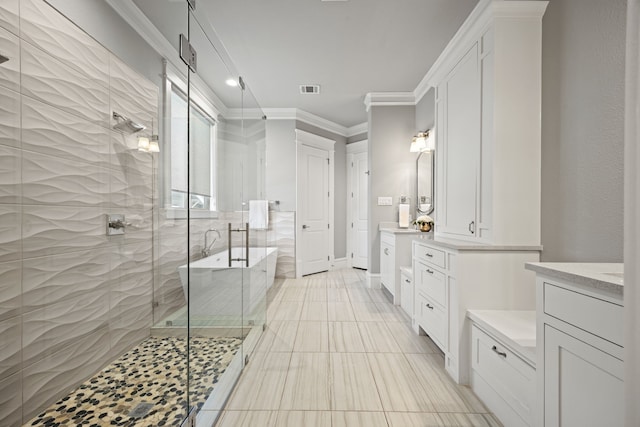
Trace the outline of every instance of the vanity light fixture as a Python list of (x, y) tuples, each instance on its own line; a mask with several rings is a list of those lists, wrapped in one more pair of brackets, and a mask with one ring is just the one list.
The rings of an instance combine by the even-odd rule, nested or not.
[(410, 148), (410, 152), (414, 152), (433, 151), (435, 148), (435, 139), (433, 133), (433, 129), (420, 132), (415, 136), (413, 137)]

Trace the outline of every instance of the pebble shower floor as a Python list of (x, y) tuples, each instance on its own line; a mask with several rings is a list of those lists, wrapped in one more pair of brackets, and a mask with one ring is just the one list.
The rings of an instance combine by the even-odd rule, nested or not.
[[(186, 338), (150, 337), (89, 379), (68, 395), (52, 405), (24, 426), (83, 426), (94, 427), (101, 426), (151, 427), (180, 425), (185, 412), (187, 387)], [(191, 351), (190, 386), (191, 406), (202, 406), (241, 345), (242, 340), (238, 338), (191, 338), (190, 347)]]

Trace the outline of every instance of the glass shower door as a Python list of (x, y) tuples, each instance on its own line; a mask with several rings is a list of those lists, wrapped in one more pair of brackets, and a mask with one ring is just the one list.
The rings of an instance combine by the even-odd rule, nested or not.
[(198, 8), (190, 10), (188, 41), (182, 44), (183, 57), (198, 59), (190, 65), (186, 102), (189, 107), (188, 124), (188, 216), (190, 259), (188, 271), (189, 377), (189, 406), (196, 409), (198, 425), (211, 425), (220, 413), (247, 361), (251, 350), (261, 333), (265, 319), (267, 278), (266, 249), (267, 224), (254, 222), (259, 213), (265, 219), (268, 213), (264, 198), (264, 127), (263, 114), (244, 83), (228, 60), (220, 54), (221, 46), (207, 16), (206, 4), (199, 2)]

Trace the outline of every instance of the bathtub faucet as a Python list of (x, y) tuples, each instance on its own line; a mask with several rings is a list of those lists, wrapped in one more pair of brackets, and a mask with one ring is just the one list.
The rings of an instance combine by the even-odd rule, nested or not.
[[(202, 255), (203, 257), (207, 257), (211, 255), (211, 250), (217, 239), (221, 238), (221, 234), (220, 234), (219, 230), (212, 228), (213, 229), (209, 229), (205, 232), (204, 239), (204, 247), (202, 250)], [(211, 243), (207, 245), (208, 235), (211, 231), (217, 233), (217, 238), (214, 238), (212, 242)]]

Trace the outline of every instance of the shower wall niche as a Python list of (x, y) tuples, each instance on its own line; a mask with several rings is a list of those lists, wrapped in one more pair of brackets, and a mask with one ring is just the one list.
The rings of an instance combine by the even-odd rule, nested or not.
[[(153, 221), (155, 205), (156, 160), (151, 153), (137, 152), (137, 136), (114, 131), (113, 110), (147, 126), (147, 135), (158, 122), (158, 88), (130, 68), (42, 0), (3, 0), (0, 4), (0, 52), (10, 59), (0, 66), (0, 332), (3, 344), (0, 349), (0, 417), (3, 425), (19, 425), (148, 335), (153, 315)], [(106, 236), (107, 213), (124, 214), (130, 225), (123, 236)]]

